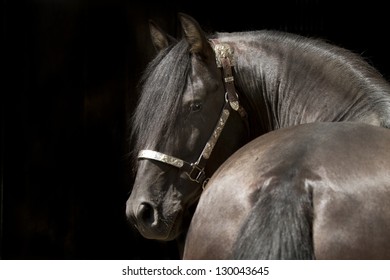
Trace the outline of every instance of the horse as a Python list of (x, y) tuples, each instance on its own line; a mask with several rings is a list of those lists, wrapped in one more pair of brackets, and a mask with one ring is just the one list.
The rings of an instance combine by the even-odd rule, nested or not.
[(134, 160), (134, 183), (126, 205), (126, 215), (129, 221), (145, 238), (163, 241), (183, 240), (194, 210), (204, 187), (210, 177), (226, 159), (245, 144), (259, 136), (277, 129), (305, 123), (354, 121), (390, 128), (390, 86), (383, 76), (362, 57), (352, 52), (319, 39), (307, 38), (299, 35), (269, 30), (206, 34), (194, 17), (180, 12), (178, 16), (183, 36), (175, 38), (166, 33), (152, 19), (149, 23), (152, 42), (156, 49), (156, 55), (146, 68), (140, 81), (140, 95), (131, 119), (131, 149)]
[(224, 162), (211, 178), (199, 201), (187, 234), (183, 258), (188, 259), (342, 259), (390, 259), (390, 131), (386, 128), (355, 122), (321, 122), (303, 124), (276, 130), (259, 137), (238, 150), (229, 159)]

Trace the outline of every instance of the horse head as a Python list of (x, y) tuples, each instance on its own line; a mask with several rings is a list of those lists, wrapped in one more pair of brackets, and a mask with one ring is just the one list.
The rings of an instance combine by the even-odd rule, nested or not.
[(196, 204), (202, 191), (202, 186), (223, 161), (247, 141), (247, 128), (238, 113), (240, 106), (235, 92), (232, 93), (232, 77), (225, 73), (216, 62), (216, 54), (212, 45), (198, 23), (190, 15), (178, 14), (184, 37), (178, 40), (168, 35), (153, 22), (150, 22), (150, 31), (153, 44), (159, 52), (147, 68), (142, 81), (142, 90), (139, 101), (133, 117), (132, 134), (135, 143), (133, 151), (136, 158), (135, 165), (136, 175), (132, 191), (126, 205), (126, 213), (129, 219), (146, 239), (173, 240), (186, 230), (191, 217), (189, 209)]

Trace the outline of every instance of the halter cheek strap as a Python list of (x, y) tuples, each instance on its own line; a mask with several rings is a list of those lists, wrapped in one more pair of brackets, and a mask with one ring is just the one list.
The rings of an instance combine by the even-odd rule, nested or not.
[(233, 49), (227, 44), (221, 44), (216, 40), (212, 39), (210, 42), (214, 49), (216, 56), (216, 62), (218, 67), (222, 69), (226, 93), (225, 96), (225, 104), (222, 110), (218, 121), (211, 136), (202, 151), (196, 162), (190, 163), (176, 157), (152, 150), (141, 150), (138, 155), (138, 159), (149, 159), (167, 164), (177, 168), (183, 169), (185, 173), (190, 180), (203, 185), (203, 188), (208, 180), (205, 173), (205, 165), (210, 156), (229, 117), (232, 110), (237, 111), (244, 120), (248, 127), (246, 111), (240, 104), (234, 85), (234, 80), (232, 68), (234, 63), (233, 56)]
[(192, 163), (183, 160), (170, 155), (155, 151), (151, 150), (141, 150), (138, 155), (138, 159), (148, 159), (161, 162), (184, 170), (186, 174), (190, 180), (204, 185), (206, 178), (205, 170), (204, 170), (206, 162), (209, 158), (217, 142), (230, 114), (230, 105), (225, 97), (225, 104), (221, 112), (220, 117), (217, 123), (211, 136), (202, 151), (196, 162)]

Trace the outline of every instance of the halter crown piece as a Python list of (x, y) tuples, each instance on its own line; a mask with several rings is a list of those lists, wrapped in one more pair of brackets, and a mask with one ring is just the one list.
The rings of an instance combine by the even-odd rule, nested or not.
[(240, 108), (237, 94), (234, 87), (234, 79), (232, 71), (232, 67), (234, 66), (234, 51), (228, 44), (224, 43), (220, 43), (215, 39), (210, 41), (213, 46), (214, 44), (214, 49), (216, 57), (216, 61), (217, 67), (222, 69), (224, 76), (225, 87), (230, 105), (232, 109), (236, 111)]
[(246, 112), (240, 104), (238, 98), (234, 85), (234, 79), (232, 69), (234, 62), (234, 51), (227, 43), (219, 43), (217, 40), (213, 39), (209, 43), (213, 46), (216, 57), (216, 63), (218, 68), (222, 68), (224, 82), (226, 91), (225, 98), (225, 104), (220, 115), (220, 117), (213, 132), (198, 158), (196, 162), (190, 163), (176, 157), (152, 150), (141, 150), (138, 155), (138, 160), (147, 159), (157, 161), (170, 165), (177, 168), (183, 169), (185, 173), (191, 181), (201, 184), (204, 187), (208, 180), (204, 170), (206, 162), (209, 158), (232, 110), (237, 111), (246, 121)]
[(214, 49), (216, 57), (216, 63), (218, 68), (219, 68), (223, 67), (222, 62), (222, 58), (224, 58), (229, 59), (230, 63), (233, 66), (235, 64), (234, 57), (234, 51), (228, 44), (224, 43), (220, 43), (216, 40), (212, 40), (214, 39), (210, 40), (211, 44), (214, 44)]

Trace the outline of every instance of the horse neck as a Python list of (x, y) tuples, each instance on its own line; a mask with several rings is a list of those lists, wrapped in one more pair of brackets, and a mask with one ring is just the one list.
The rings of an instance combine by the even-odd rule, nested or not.
[(241, 102), (248, 112), (249, 119), (251, 130), (251, 134), (255, 137), (262, 134), (279, 128), (287, 124), (280, 121), (284, 120), (282, 106), (285, 101), (280, 88), (281, 83), (285, 78), (283, 71), (283, 56), (285, 56), (286, 50), (280, 48), (277, 43), (270, 40), (263, 40), (260, 32), (240, 32), (236, 33), (221, 33), (219, 40), (233, 46), (235, 53), (235, 63), (234, 67), (235, 82)]
[[(366, 106), (369, 98), (383, 99), (383, 95), (372, 96), (374, 86), (375, 91), (388, 94), (389, 88), (383, 79), (366, 63), (351, 53), (339, 48), (330, 46), (321, 42), (309, 41), (303, 42), (292, 35), (284, 36), (279, 33), (263, 31), (225, 34), (219, 34), (219, 41), (228, 43), (233, 46), (235, 53), (235, 81), (239, 94), (244, 97), (251, 123), (251, 128), (255, 127), (257, 135), (276, 129), (309, 122), (323, 121), (357, 120), (362, 115), (369, 115), (373, 112), (363, 112), (371, 106)], [(362, 85), (362, 76), (366, 84)], [(371, 96), (367, 95), (369, 91)]]

